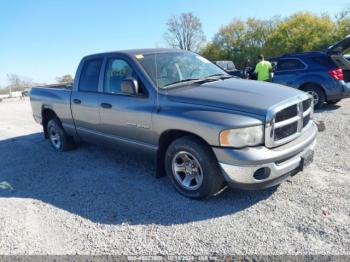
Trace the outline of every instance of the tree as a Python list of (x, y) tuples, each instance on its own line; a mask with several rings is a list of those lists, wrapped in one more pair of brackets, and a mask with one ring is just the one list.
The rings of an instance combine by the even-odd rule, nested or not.
[(299, 12), (283, 19), (277, 17), (267, 20), (261, 20), (253, 18), (248, 18), (245, 22), (239, 19), (235, 19), (230, 23), (221, 27), (211, 42), (201, 49), (201, 54), (211, 60), (232, 60), (238, 68), (244, 68), (250, 60), (252, 66), (257, 60), (258, 54), (262, 53), (268, 58), (282, 55), (286, 53), (324, 50), (329, 46), (336, 42), (341, 40), (346, 36), (350, 34), (350, 6), (349, 6), (333, 18), (328, 15), (317, 15), (306, 12)]
[[(243, 68), (248, 65), (248, 61), (256, 62), (258, 54), (262, 52), (268, 37), (274, 29), (276, 24), (279, 19), (275, 18), (272, 20), (261, 20), (253, 18), (249, 18), (246, 22), (239, 19), (236, 19), (227, 25), (221, 27), (218, 33), (214, 37), (213, 42), (208, 44), (201, 50), (201, 54), (211, 60), (218, 60), (218, 58), (225, 60), (232, 60), (238, 68)], [(215, 55), (211, 55), (213, 51)]]
[(338, 14), (336, 16), (336, 28), (337, 26), (336, 32), (336, 36), (337, 40), (339, 40), (346, 36), (350, 34), (350, 5), (348, 5), (345, 9)]
[(16, 74), (7, 74), (7, 78), (9, 85), (8, 87), (10, 92), (15, 91), (22, 91), (26, 88), (31, 87), (33, 84), (32, 80), (30, 78), (22, 77)]
[(220, 46), (215, 43), (208, 43), (207, 45), (200, 50), (200, 54), (208, 59), (212, 61), (222, 60), (226, 58), (225, 57), (221, 51)]
[(9, 87), (17, 87), (21, 85), (21, 80), (19, 76), (15, 74), (7, 74), (7, 78), (9, 85)]
[(181, 13), (183, 14), (172, 16), (167, 22), (167, 31), (165, 35), (165, 39), (169, 45), (175, 48), (179, 48), (184, 50), (188, 50), (195, 51), (199, 49), (201, 45), (205, 40), (204, 34), (202, 30), (202, 25), (199, 18), (195, 16), (191, 13)]
[(65, 74), (67, 75), (64, 75), (60, 77), (56, 77), (56, 81), (59, 83), (72, 83), (74, 79), (73, 78), (70, 74)]
[(274, 56), (281, 55), (285, 53), (323, 50), (336, 41), (336, 33), (337, 27), (330, 17), (327, 15), (318, 16), (310, 13), (304, 12), (306, 13), (300, 12), (293, 15), (280, 22), (272, 33), (268, 38), (264, 48), (267, 53)]

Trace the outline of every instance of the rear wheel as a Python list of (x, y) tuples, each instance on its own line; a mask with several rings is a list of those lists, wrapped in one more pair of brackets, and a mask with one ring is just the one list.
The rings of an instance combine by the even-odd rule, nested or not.
[(312, 95), (314, 102), (314, 107), (317, 109), (321, 108), (324, 104), (326, 100), (326, 99), (325, 95), (323, 91), (320, 87), (316, 86), (307, 86), (302, 90)]
[(166, 172), (176, 189), (183, 195), (189, 198), (196, 199), (201, 199), (209, 197), (220, 191), (224, 182), (224, 180), (216, 159), (213, 153), (207, 145), (199, 139), (193, 136), (186, 136), (176, 140), (170, 144), (166, 152), (165, 163)]
[(73, 148), (74, 148), (75, 144), (73, 138), (67, 135), (62, 126), (60, 122), (57, 118), (52, 118), (54, 119), (49, 120), (47, 126), (48, 135), (50, 142), (52, 146), (56, 151), (60, 151), (60, 152), (69, 150)]

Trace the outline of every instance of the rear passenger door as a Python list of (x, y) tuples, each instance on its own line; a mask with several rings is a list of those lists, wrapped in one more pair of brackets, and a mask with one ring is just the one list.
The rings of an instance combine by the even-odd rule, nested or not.
[(307, 67), (306, 64), (299, 59), (295, 58), (282, 58), (277, 61), (277, 65), (274, 74), (274, 78), (273, 76), (272, 82), (276, 83), (293, 87), (298, 87), (294, 84), (296, 84), (297, 80)]
[(71, 107), (72, 113), (76, 128), (78, 134), (82, 139), (89, 140), (97, 137), (96, 131), (98, 130), (100, 118), (99, 117), (99, 110), (100, 106), (99, 99), (99, 90), (101, 70), (103, 62), (103, 58), (98, 58), (88, 59), (83, 62), (82, 68), (80, 73), (80, 77), (77, 89), (72, 92), (71, 101)]

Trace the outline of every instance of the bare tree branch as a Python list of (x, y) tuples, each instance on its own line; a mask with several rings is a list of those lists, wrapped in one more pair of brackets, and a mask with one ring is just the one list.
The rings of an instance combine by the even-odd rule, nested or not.
[(201, 44), (205, 41), (205, 37), (202, 29), (202, 25), (198, 17), (194, 16), (192, 13), (184, 13), (171, 17), (167, 22), (167, 27), (168, 29), (165, 35), (165, 39), (170, 46), (174, 48), (178, 48), (186, 50), (195, 51), (199, 49)]
[(33, 84), (32, 80), (30, 78), (22, 77), (18, 75), (14, 74), (7, 74), (7, 78), (9, 85), (10, 90), (15, 90), (22, 91), (26, 88), (31, 87)]

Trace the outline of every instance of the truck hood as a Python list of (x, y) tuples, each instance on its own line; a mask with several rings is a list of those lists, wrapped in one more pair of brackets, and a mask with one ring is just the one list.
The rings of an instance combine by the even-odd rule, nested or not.
[(173, 101), (190, 104), (200, 105), (244, 112), (257, 115), (265, 116), (270, 107), (288, 98), (299, 95), (301, 91), (293, 88), (271, 83), (239, 79), (229, 79), (225, 80), (220, 80), (203, 84), (194, 84), (170, 90), (168, 93), (168, 98)]

